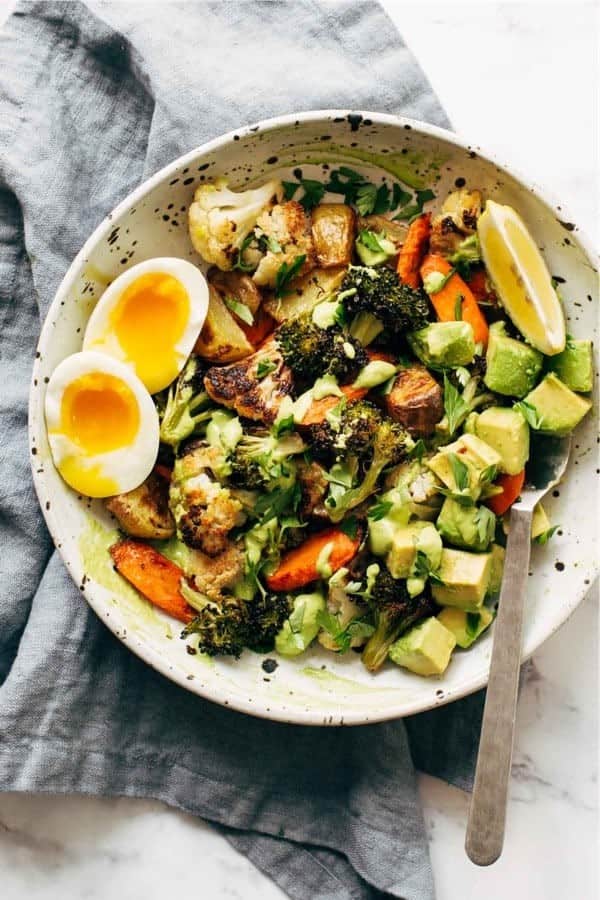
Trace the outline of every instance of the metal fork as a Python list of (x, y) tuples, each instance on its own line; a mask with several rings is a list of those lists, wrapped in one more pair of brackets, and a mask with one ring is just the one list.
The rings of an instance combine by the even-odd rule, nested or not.
[(485, 866), (494, 863), (501, 854), (504, 840), (508, 786), (511, 768), (522, 640), (522, 628), (530, 555), (532, 514), (535, 506), (564, 474), (569, 458), (571, 439), (536, 436), (532, 441), (530, 460), (526, 473), (527, 482), (519, 500), (512, 506), (503, 577), (494, 632), (493, 646), (474, 785), (468, 819), (465, 847), (468, 856), (476, 865)]

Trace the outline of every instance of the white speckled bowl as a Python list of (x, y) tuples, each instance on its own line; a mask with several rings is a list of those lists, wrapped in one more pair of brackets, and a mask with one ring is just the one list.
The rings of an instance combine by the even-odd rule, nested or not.
[[(145, 661), (189, 691), (248, 713), (289, 722), (326, 725), (367, 723), (412, 714), (452, 701), (486, 685), (491, 646), (489, 633), (468, 652), (456, 652), (447, 673), (441, 678), (421, 678), (390, 665), (374, 677), (365, 671), (354, 652), (339, 658), (317, 647), (294, 661), (278, 659), (275, 671), (267, 673), (262, 656), (247, 651), (239, 661), (215, 661), (187, 654), (176, 623), (155, 610), (113, 572), (106, 549), (116, 536), (114, 525), (98, 503), (76, 496), (59, 477), (50, 457), (43, 415), (45, 383), (59, 361), (81, 347), (81, 333), (93, 307), (106, 285), (127, 267), (150, 257), (172, 255), (199, 261), (188, 240), (185, 211), (199, 182), (227, 173), (234, 188), (261, 181), (266, 175), (286, 175), (300, 165), (306, 177), (322, 177), (323, 164), (342, 162), (369, 173), (372, 180), (402, 174), (423, 179), (442, 199), (459, 177), (495, 199), (513, 205), (525, 219), (546, 258), (551, 272), (560, 278), (571, 333), (589, 338), (597, 328), (597, 277), (590, 248), (562, 208), (543, 198), (541, 193), (450, 132), (417, 122), (380, 114), (319, 111), (278, 118), (233, 132), (192, 151), (150, 178), (120, 204), (95, 231), (71, 265), (52, 304), (42, 330), (33, 373), (30, 401), (30, 437), (35, 485), (51, 534), (75, 583), (82, 586), (87, 601), (118, 638)], [(584, 596), (596, 572), (595, 522), (597, 494), (596, 423), (590, 415), (575, 435), (573, 457), (565, 481), (547, 502), (548, 513), (562, 528), (547, 547), (533, 547), (523, 653), (528, 656), (564, 622)]]

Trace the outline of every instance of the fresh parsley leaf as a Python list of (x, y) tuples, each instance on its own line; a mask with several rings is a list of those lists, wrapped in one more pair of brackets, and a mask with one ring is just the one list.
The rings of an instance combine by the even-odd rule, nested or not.
[(452, 499), (460, 505), (467, 508), (475, 506), (475, 501), (469, 494), (456, 492), (443, 487), (438, 487), (437, 491), (444, 496)]
[(268, 493), (262, 494), (258, 497), (252, 510), (252, 514), (264, 524), (274, 518), (280, 518), (286, 513), (292, 513), (296, 511), (301, 499), (301, 491), (300, 486), (297, 482), (291, 486), (283, 489), (276, 489)]
[(258, 378), (261, 379), (265, 377), (272, 372), (277, 368), (277, 364), (271, 360), (262, 360), (258, 363), (256, 373)]
[(542, 418), (539, 414), (535, 406), (524, 400), (516, 402), (513, 406), (513, 409), (518, 410), (523, 416), (531, 427), (535, 430), (540, 428), (542, 423)]
[(282, 181), (283, 190), (284, 192), (283, 197), (285, 201), (291, 200), (296, 192), (300, 186), (298, 183), (294, 182), (286, 181)]
[(375, 201), (372, 213), (380, 215), (389, 211), (390, 207), (390, 187), (384, 182), (377, 188)]
[(410, 459), (417, 459), (420, 463), (427, 449), (425, 443), (421, 437), (415, 443), (411, 450), (409, 451), (408, 455)]
[(306, 254), (302, 254), (295, 257), (292, 263), (283, 262), (277, 271), (275, 279), (275, 296), (279, 298), (285, 295), (288, 285), (298, 273), (302, 267), (306, 259)]
[(341, 626), (338, 617), (324, 610), (320, 610), (317, 614), (317, 622), (332, 638), (337, 648), (338, 652), (342, 653), (347, 652), (350, 648), (352, 641), (355, 637), (369, 637), (374, 631), (374, 627), (359, 617), (353, 619), (344, 627)]
[(259, 250), (263, 252), (271, 251), (276, 254), (282, 252), (282, 248), (278, 241), (273, 236), (261, 233), (256, 236), (256, 242)]
[(390, 204), (390, 210), (394, 210), (401, 206), (406, 205), (411, 198), (411, 194), (403, 189), (400, 184), (396, 182), (393, 185), (392, 192), (392, 196)]
[(356, 538), (358, 531), (358, 520), (355, 515), (343, 520), (337, 527), (344, 533), (353, 540)]
[(224, 302), (228, 309), (238, 317), (243, 322), (250, 326), (254, 324), (254, 318), (250, 309), (235, 298), (231, 296), (224, 296)]
[(430, 189), (426, 189), (422, 190), (416, 190), (416, 202), (421, 210), (426, 202), (435, 199), (435, 193)]
[(356, 202), (357, 193), (359, 186), (365, 184), (365, 179), (362, 175), (347, 167), (342, 166), (338, 169), (332, 170), (330, 174), (330, 181), (325, 185), (325, 189), (330, 192), (343, 195), (345, 203), (352, 205)]
[(422, 550), (417, 550), (416, 558), (413, 568), (414, 576), (420, 578), (426, 579), (428, 578), (432, 583), (442, 585), (444, 584), (443, 580), (440, 578), (438, 570), (433, 568), (427, 555)]
[(416, 191), (414, 199), (414, 203), (404, 206), (396, 216), (394, 216), (394, 219), (403, 221), (410, 220), (423, 212), (423, 207), (426, 202), (435, 198), (435, 194), (429, 189)]
[(469, 404), (465, 401), (460, 393), (449, 380), (446, 374), (444, 374), (444, 405), (445, 413), (447, 418), (449, 435), (453, 435), (456, 430), (470, 410)]
[(497, 468), (494, 464), (486, 467), (480, 472), (479, 477), (479, 483), (482, 485), (490, 484), (494, 481), (497, 475)]
[(475, 518), (475, 522), (480, 542), (484, 544), (489, 534), (492, 533), (494, 528), (496, 519), (494, 513), (485, 506), (482, 506), (478, 508)]
[(465, 629), (467, 636), (472, 639), (476, 638), (481, 617), (481, 613), (471, 613), (466, 613), (466, 618)]
[(362, 229), (359, 233), (357, 240), (357, 242), (363, 245), (367, 249), (375, 253), (384, 252), (385, 251), (380, 242), (381, 235), (376, 234), (375, 232), (367, 229)]
[[(454, 317), (455, 321), (462, 321), (462, 308), (464, 297), (462, 294), (458, 294), (455, 301), (454, 313)], [(451, 269), (451, 273), (448, 273), (450, 277), (456, 271)]]
[(299, 202), (307, 212), (311, 210), (320, 203), (325, 193), (325, 188), (324, 184), (316, 180), (310, 179), (302, 179), (301, 184), (304, 190), (304, 193)]
[(360, 186), (357, 191), (355, 204), (360, 215), (365, 216), (373, 213), (377, 198), (377, 188), (372, 183), (365, 183)]
[(237, 252), (235, 261), (232, 268), (244, 272), (251, 272), (256, 267), (252, 264), (246, 264), (243, 258), (245, 252), (255, 239), (254, 232), (251, 232), (243, 241)]
[(391, 501), (380, 500), (368, 509), (367, 517), (374, 521), (379, 521), (385, 517), (389, 513), (393, 506)]
[(280, 419), (275, 422), (272, 427), (272, 434), (277, 438), (294, 430), (295, 425), (293, 413), (288, 416)]
[(450, 464), (457, 489), (460, 492), (467, 490), (469, 486), (469, 470), (466, 464), (454, 453), (450, 451), (447, 455)]
[(534, 539), (537, 544), (541, 545), (545, 545), (559, 528), (559, 525), (555, 525), (545, 531), (539, 535)]

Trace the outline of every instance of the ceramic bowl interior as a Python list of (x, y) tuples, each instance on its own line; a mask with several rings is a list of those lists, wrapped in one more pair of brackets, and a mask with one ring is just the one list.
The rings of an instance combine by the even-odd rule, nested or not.
[[(415, 713), (455, 699), (483, 686), (486, 680), (491, 649), (491, 633), (466, 652), (457, 652), (442, 678), (422, 678), (389, 664), (376, 676), (368, 674), (353, 651), (339, 658), (317, 646), (295, 660), (273, 659), (246, 651), (239, 661), (210, 659), (187, 653), (176, 623), (152, 608), (112, 570), (106, 549), (117, 536), (114, 523), (98, 503), (78, 496), (65, 485), (52, 464), (45, 431), (43, 408), (46, 379), (63, 358), (80, 349), (84, 326), (103, 289), (121, 272), (146, 258), (171, 255), (200, 262), (188, 239), (186, 212), (196, 187), (205, 180), (227, 174), (234, 189), (257, 184), (271, 176), (290, 177), (299, 168), (305, 177), (323, 178), (328, 168), (343, 164), (365, 173), (373, 181), (405, 179), (415, 187), (431, 187), (440, 199), (457, 184), (481, 188), (486, 196), (514, 206), (526, 221), (559, 283), (568, 316), (568, 330), (576, 336), (590, 337), (597, 326), (597, 274), (577, 228), (565, 221), (566, 211), (543, 199), (532, 187), (448, 132), (416, 122), (383, 115), (316, 112), (274, 120), (233, 133), (194, 150), (155, 175), (121, 203), (96, 230), (68, 270), (48, 314), (41, 335), (31, 388), (30, 433), (36, 489), (53, 538), (74, 580), (100, 618), (133, 652), (184, 688), (215, 701), (249, 713), (285, 721), (316, 724), (365, 723)], [(533, 546), (523, 650), (528, 656), (563, 623), (585, 594), (594, 575), (595, 555), (594, 540), (597, 426), (591, 415), (575, 435), (573, 455), (565, 481), (548, 499), (547, 511), (560, 530), (546, 547)]]

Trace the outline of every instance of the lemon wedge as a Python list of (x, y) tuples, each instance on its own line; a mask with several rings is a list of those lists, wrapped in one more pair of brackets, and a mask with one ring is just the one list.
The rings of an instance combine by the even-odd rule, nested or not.
[(482, 257), (499, 298), (509, 317), (525, 338), (532, 346), (547, 355), (559, 354), (565, 347), (566, 335), (564, 314), (543, 257), (523, 221), (512, 207), (488, 200), (484, 212), (479, 218), (477, 227)]

